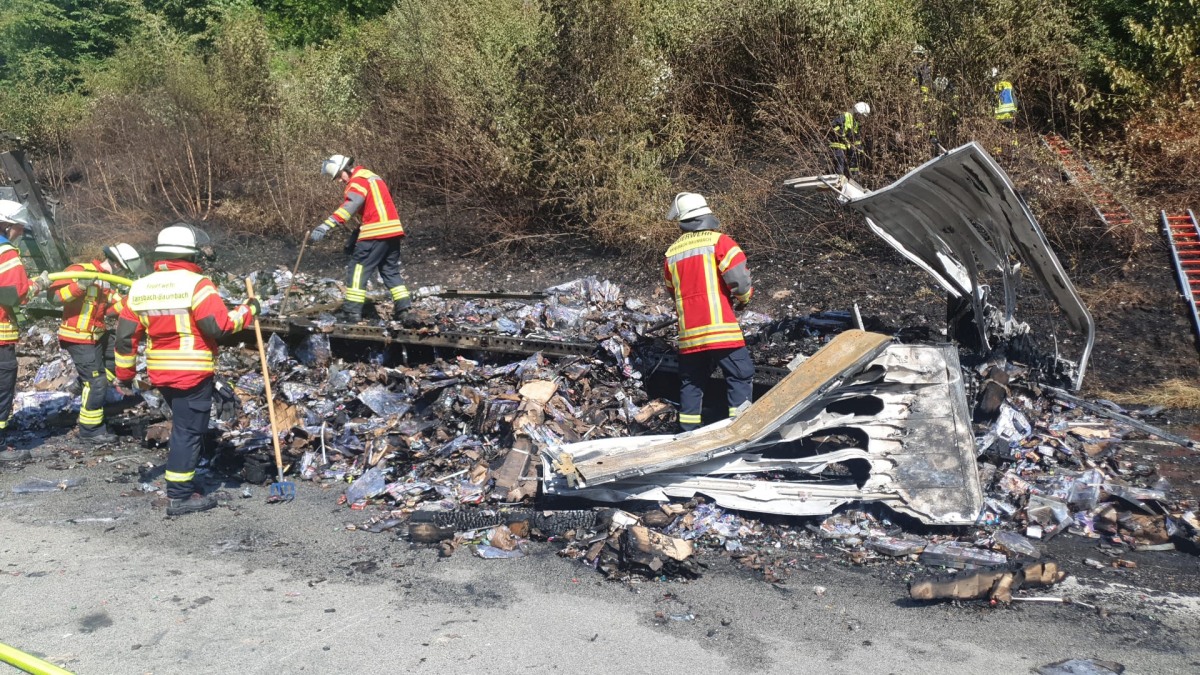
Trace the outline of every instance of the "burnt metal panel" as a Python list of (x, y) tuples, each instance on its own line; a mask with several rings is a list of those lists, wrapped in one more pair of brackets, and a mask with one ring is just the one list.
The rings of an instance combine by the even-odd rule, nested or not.
[[(754, 414), (766, 397), (753, 404), (737, 420), (757, 421), (753, 429), (726, 422), (683, 435), (602, 439), (543, 450), (546, 493), (606, 501), (707, 497), (723, 507), (796, 516), (827, 514), (843, 504), (859, 501), (878, 502), (931, 524), (960, 525), (974, 522), (984, 503), (975, 462), (975, 445), (956, 347), (884, 344), (867, 359), (843, 359), (844, 370), (833, 376), (824, 375), (815, 395), (807, 395), (808, 387), (784, 387), (786, 380), (767, 394), (780, 393), (770, 406), (778, 410), (787, 399), (793, 403), (784, 414)], [(834, 463), (848, 466), (857, 461), (870, 470), (862, 481), (816, 477)], [(639, 466), (642, 471), (613, 480), (594, 480), (595, 468)], [(780, 471), (814, 474), (812, 480), (768, 480), (757, 475)], [(841, 437), (824, 453), (814, 441)], [(675, 452), (682, 445), (691, 449), (683, 460)], [(837, 446), (853, 438), (851, 447)]]
[(26, 234), (19, 243), (23, 255), (30, 263), (27, 268), (31, 275), (41, 271), (59, 272), (70, 264), (66, 251), (57, 233), (52, 213), (30, 165), (23, 152), (14, 150), (0, 154), (0, 164), (11, 182), (11, 188), (15, 199), (25, 207), (29, 217)]
[(719, 423), (680, 435), (645, 452), (593, 459), (576, 463), (574, 467), (585, 481), (594, 485), (643, 474), (658, 472), (737, 452), (742, 447), (761, 439), (792, 418), (798, 409), (805, 409), (826, 391), (839, 385), (847, 375), (859, 371), (882, 351), (890, 340), (888, 336), (856, 330), (849, 330), (837, 336), (736, 418), (728, 423)]
[(833, 176), (814, 176), (787, 180), (783, 185), (801, 189), (833, 190), (840, 201), (864, 214), (868, 227), (909, 260), (930, 274), (952, 297), (970, 297), (984, 346), (988, 343), (982, 275), (990, 270), (1001, 273), (1003, 284), (1003, 325), (993, 326), (1006, 335), (1028, 329), (1015, 321), (1016, 285), (1021, 265), (1032, 275), (1061, 310), (1070, 327), (1082, 334), (1085, 342), (1072, 386), (1080, 388), (1095, 340), (1095, 323), (1025, 201), (1019, 196), (1004, 170), (974, 141), (946, 153), (918, 167), (884, 189), (869, 192), (856, 183)]
[(992, 269), (1003, 274), (1006, 321), (1014, 318), (1018, 262), (1033, 275), (1062, 311), (1069, 325), (1085, 336), (1086, 343), (1079, 364), (1075, 386), (1080, 387), (1094, 342), (1095, 323), (1028, 206), (1018, 195), (1004, 170), (974, 141), (926, 163), (885, 188), (849, 199), (846, 204), (867, 216), (869, 226), (910, 259), (921, 260), (922, 267), (933, 274), (941, 285), (959, 296), (967, 294), (977, 298), (981, 272)]

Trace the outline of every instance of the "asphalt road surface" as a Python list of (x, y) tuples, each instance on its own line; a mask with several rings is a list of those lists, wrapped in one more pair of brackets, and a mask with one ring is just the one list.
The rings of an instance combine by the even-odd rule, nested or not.
[[(45, 460), (0, 474), (0, 641), (49, 660), (77, 673), (369, 673), (564, 672), (577, 673), (1021, 673), (1061, 659), (1096, 657), (1124, 663), (1132, 673), (1200, 673), (1200, 596), (1171, 590), (1165, 573), (1127, 577), (1092, 575), (1078, 561), (1062, 560), (1068, 571), (1084, 574), (1042, 594), (1086, 600), (1100, 611), (1076, 605), (1019, 603), (999, 609), (980, 603), (914, 603), (907, 600), (902, 571), (893, 563), (855, 568), (836, 556), (808, 556), (784, 584), (767, 584), (714, 550), (701, 555), (709, 567), (702, 579), (686, 582), (613, 583), (580, 562), (558, 557), (554, 543), (535, 543), (526, 559), (480, 560), (464, 548), (443, 559), (435, 548), (412, 545), (392, 532), (375, 534), (347, 529), (367, 516), (336, 505), (337, 492), (302, 483), (295, 503), (268, 506), (265, 488), (254, 486), (252, 498), (242, 499), (240, 486), (226, 486), (233, 499), (215, 511), (171, 519), (136, 482), (117, 482), (120, 467), (161, 461), (160, 451), (123, 446), (110, 461), (55, 470)], [(12, 486), (33, 477), (59, 479), (86, 476), (85, 486), (43, 494), (12, 494)], [(1172, 575), (1196, 585), (1195, 557), (1174, 553)]]

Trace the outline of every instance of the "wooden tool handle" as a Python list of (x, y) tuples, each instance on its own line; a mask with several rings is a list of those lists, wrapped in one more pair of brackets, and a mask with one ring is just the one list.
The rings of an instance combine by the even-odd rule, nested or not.
[[(254, 327), (260, 359), (272, 435), (272, 439), (278, 475), (279, 482), (283, 482), (283, 468), (282, 455), (279, 438), (279, 432), (274, 409), (269, 368), (260, 326), (256, 316), (254, 318)], [(251, 278), (247, 277), (245, 283), (249, 300), (254, 298), (254, 290)]]

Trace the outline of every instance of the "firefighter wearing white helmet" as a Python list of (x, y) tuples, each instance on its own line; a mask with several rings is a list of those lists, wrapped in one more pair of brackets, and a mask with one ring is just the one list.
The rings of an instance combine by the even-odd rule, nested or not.
[[(107, 327), (106, 318), (119, 316), (124, 306), (124, 299), (117, 288), (105, 281), (86, 278), (56, 280), (49, 288), (50, 299), (62, 306), (62, 316), (58, 332), (60, 347), (68, 353), (82, 382), (81, 407), (78, 418), (80, 439), (95, 446), (114, 442), (118, 439), (108, 431), (104, 422), (104, 405), (109, 384), (115, 377), (115, 360), (112, 330)], [(135, 248), (125, 242), (103, 248), (103, 255), (89, 262), (70, 264), (63, 273), (126, 273), (138, 278), (146, 273), (145, 265)]]
[(29, 459), (31, 455), (28, 450), (8, 450), (7, 436), (17, 381), (17, 364), (15, 348), (19, 338), (19, 330), (16, 317), (16, 308), (38, 293), (46, 277), (31, 282), (23, 265), (17, 243), (24, 232), (27, 221), (23, 204), (10, 200), (0, 200), (0, 230), (4, 231), (0, 239), (0, 440), (0, 461), (8, 462)]
[(151, 384), (157, 388), (172, 410), (172, 426), (165, 475), (168, 500), (167, 515), (177, 516), (214, 508), (218, 504), (215, 495), (207, 494), (193, 481), (204, 435), (207, 431), (214, 392), (214, 375), (218, 340), (251, 325), (260, 308), (254, 298), (231, 309), (226, 307), (212, 281), (202, 274), (198, 262), (210, 243), (206, 233), (185, 223), (175, 223), (159, 232), (153, 273), (134, 282), (119, 318), (116, 333), (115, 365), (118, 388), (129, 389), (136, 372), (137, 346), (145, 338), (146, 370)]
[(833, 158), (835, 172), (849, 178), (858, 178), (862, 148), (861, 129), (855, 114), (864, 118), (870, 115), (871, 109), (868, 103), (861, 101), (853, 105), (853, 111), (846, 111), (833, 120), (831, 127), (831, 139), (829, 144)]
[(321, 164), (321, 175), (344, 183), (342, 205), (312, 231), (310, 238), (314, 243), (320, 241), (332, 230), (347, 223), (356, 215), (360, 216), (360, 224), (347, 243), (346, 250), (351, 256), (347, 274), (346, 295), (340, 316), (343, 322), (356, 323), (362, 319), (367, 283), (378, 271), (393, 300), (393, 312), (397, 314), (411, 307), (410, 293), (403, 279), (400, 254), (400, 243), (405, 233), (389, 190), (382, 178), (360, 165), (356, 165), (351, 157), (333, 154)]
[(681, 384), (679, 419), (681, 430), (688, 431), (701, 426), (704, 385), (715, 367), (720, 367), (726, 376), (728, 415), (735, 416), (742, 405), (751, 399), (754, 368), (734, 310), (746, 307), (752, 297), (753, 290), (745, 255), (736, 241), (719, 231), (720, 225), (702, 195), (685, 192), (677, 194), (667, 214), (667, 219), (677, 221), (683, 233), (666, 252), (663, 269), (665, 284), (674, 297), (679, 331), (678, 347)]

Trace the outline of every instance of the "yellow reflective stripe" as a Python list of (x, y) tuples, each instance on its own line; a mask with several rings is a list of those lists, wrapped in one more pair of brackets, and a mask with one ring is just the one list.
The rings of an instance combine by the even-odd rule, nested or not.
[(70, 302), (77, 297), (70, 291), (71, 285), (69, 283), (57, 289), (56, 294), (59, 300), (63, 303)]
[(179, 339), (179, 347), (176, 351), (182, 353), (195, 352), (194, 336), (191, 335), (190, 328), (190, 314), (186, 312), (174, 313), (175, 319), (175, 331)]
[(357, 263), (352, 278), (351, 288), (355, 289), (359, 289), (363, 288), (362, 279), (363, 265)]
[(81, 408), (78, 418), (78, 421), (83, 424), (98, 424), (103, 422), (104, 418), (104, 412), (103, 407), (96, 410), (90, 410), (86, 408), (86, 403), (90, 390), (90, 385), (85, 383), (82, 393), (82, 399), (85, 403)]
[(703, 262), (705, 274), (705, 290), (709, 306), (709, 322), (711, 326), (723, 318), (722, 309), (722, 300), (720, 290), (720, 282), (716, 265), (715, 254), (705, 253)]
[(410, 294), (406, 286), (402, 285), (389, 289), (392, 297), (395, 300), (401, 300), (409, 298)]
[(834, 149), (838, 149), (847, 150), (849, 149), (849, 145), (839, 142), (830, 143), (830, 147)]
[(17, 257), (5, 262), (0, 263), (0, 273), (6, 272), (23, 266), (23, 265), (19, 257)]
[(195, 476), (195, 471), (183, 472), (168, 471), (164, 473), (165, 480), (169, 482), (187, 482), (192, 480)]
[(733, 332), (740, 332), (740, 327), (738, 323), (716, 323), (688, 329), (681, 332), (681, 337), (692, 337), (718, 331)]
[(381, 193), (376, 182), (380, 179), (376, 176), (371, 176), (368, 180), (371, 195), (375, 208), (377, 216), (381, 218), (387, 218), (388, 213)]
[(364, 197), (368, 196), (368, 190), (360, 185), (358, 184), (352, 183), (348, 186), (347, 191), (353, 191), (358, 193)]
[(20, 334), (16, 326), (10, 323), (0, 323), (0, 341), (14, 341), (19, 340)]
[(162, 349), (148, 348), (146, 355), (148, 359), (161, 358), (181, 359), (185, 360), (190, 359), (211, 359), (213, 355), (212, 352), (205, 349)]
[(718, 266), (719, 270), (723, 273), (728, 269), (734, 257), (742, 252), (739, 246), (734, 246), (719, 263)]
[(348, 210), (343, 207), (338, 207), (340, 208), (336, 209), (332, 216), (333, 219), (343, 222), (347, 221), (351, 215)]
[(679, 422), (682, 424), (699, 424), (702, 420), (702, 414), (687, 414), (681, 413), (678, 417)]
[(212, 286), (205, 286), (198, 289), (193, 296), (191, 305), (192, 309), (197, 308), (203, 300), (213, 295), (217, 295), (217, 290)]
[(382, 234), (402, 233), (403, 229), (400, 220), (395, 220), (383, 221), (368, 225), (364, 224), (360, 230), (360, 239)]
[(681, 333), (685, 330), (685, 323), (684, 304), (682, 294), (680, 291), (680, 278), (676, 264), (672, 264), (668, 267), (671, 274), (673, 288), (676, 289), (675, 293), (676, 315), (678, 319), (678, 328)]
[(161, 361), (147, 364), (147, 371), (195, 372), (213, 372), (214, 369), (212, 363), (204, 364), (197, 362), (189, 362)]
[(115, 366), (119, 368), (132, 368), (136, 362), (136, 356), (132, 355), (128, 355), (128, 356), (117, 353), (115, 356)]
[(735, 342), (744, 341), (742, 334), (740, 333), (734, 333), (714, 334), (713, 336), (705, 338), (696, 338), (688, 340), (680, 340), (679, 345), (679, 349), (687, 349), (700, 346), (729, 342)]
[(92, 330), (80, 330), (62, 324), (58, 330), (57, 334), (61, 337), (94, 341), (99, 335), (103, 333), (104, 328), (99, 328)]

